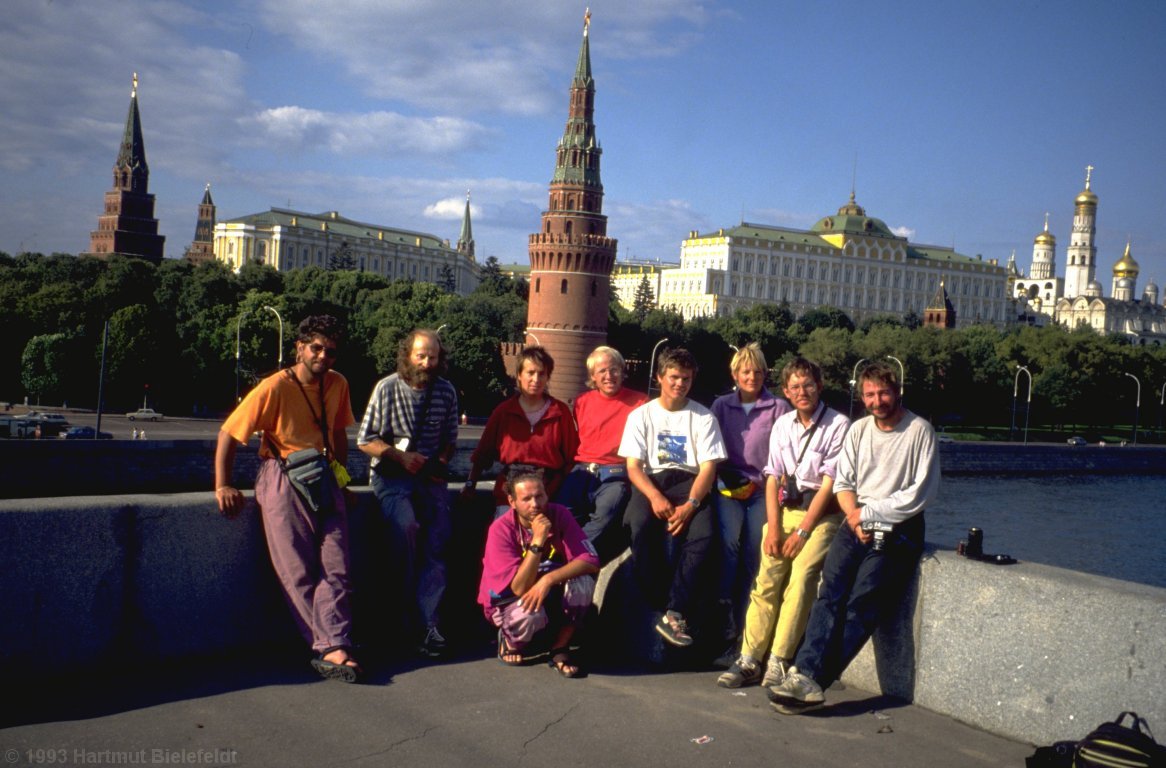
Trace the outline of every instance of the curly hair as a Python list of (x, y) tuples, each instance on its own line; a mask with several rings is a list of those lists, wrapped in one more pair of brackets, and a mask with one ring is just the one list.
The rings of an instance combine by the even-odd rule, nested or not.
[(325, 314), (308, 316), (301, 321), (297, 327), (297, 341), (304, 343), (310, 342), (318, 336), (325, 338), (337, 344), (342, 343), (344, 332), (343, 327), (339, 320), (333, 316)]

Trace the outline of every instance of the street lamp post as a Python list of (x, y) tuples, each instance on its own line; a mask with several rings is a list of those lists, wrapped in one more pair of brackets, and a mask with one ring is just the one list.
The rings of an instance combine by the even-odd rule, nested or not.
[(528, 330), (523, 332), (525, 336), (529, 336), (533, 338), (536, 346), (542, 346), (538, 338), (534, 333)]
[(1163, 429), (1164, 419), (1164, 415), (1166, 415), (1166, 382), (1164, 382), (1161, 389), (1160, 396), (1159, 432), (1161, 433)]
[(279, 321), (279, 342), (277, 361), (277, 369), (282, 369), (283, 345), (283, 335), (284, 325), (281, 314), (273, 307), (268, 305), (264, 305), (263, 309), (273, 312)]
[(439, 337), (441, 333), (441, 332), (444, 328), (448, 327), (448, 323), (442, 323), (435, 331), (435, 335), (436, 333)]
[(902, 362), (897, 358), (887, 354), (887, 359), (893, 360), (899, 365), (900, 371), (900, 401), (905, 397), (905, 370)]
[(1124, 375), (1135, 380), (1137, 386), (1136, 393), (1135, 414), (1133, 428), (1133, 442), (1135, 446), (1137, 443), (1138, 422), (1140, 406), (1140, 380), (1135, 375), (1125, 372)]
[(856, 363), (852, 370), (852, 375), (849, 382), (850, 388), (850, 400), (849, 417), (852, 422), (853, 420), (854, 394), (857, 381), (857, 368), (868, 360), (864, 358), (856, 362)]
[(99, 387), (97, 401), (95, 436), (99, 439), (103, 407), (103, 391), (107, 343), (108, 337), (109, 321), (107, 317), (104, 324), (102, 349), (99, 376)]
[(240, 332), (243, 313), (240, 313), (237, 318), (236, 331), (235, 366), (235, 400), (237, 405), (240, 401), (240, 385), (239, 381), (240, 367)]
[(666, 337), (659, 340), (654, 346), (651, 355), (649, 373), (648, 389), (647, 387), (649, 398), (651, 395), (652, 385), (654, 381), (654, 368), (656, 360), (656, 353), (661, 345), (670, 339)]
[(1018, 366), (1014, 379), (1014, 388), (1012, 418), (1012, 427), (1010, 431), (1010, 441), (1012, 438), (1012, 433), (1015, 429), (1016, 413), (1016, 407), (1018, 392), (1018, 384), (1020, 373), (1024, 371), (1028, 380), (1028, 386), (1024, 435), (1024, 444), (1027, 445), (1027, 440), (1033, 385), (1031, 373), (1027, 366)]

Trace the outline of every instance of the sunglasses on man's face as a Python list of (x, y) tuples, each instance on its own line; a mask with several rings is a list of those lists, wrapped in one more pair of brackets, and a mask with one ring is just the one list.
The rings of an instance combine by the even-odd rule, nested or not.
[(329, 347), (319, 343), (308, 343), (308, 348), (312, 355), (317, 356), (323, 353), (324, 356), (329, 359), (335, 359), (337, 355), (337, 351), (336, 347)]

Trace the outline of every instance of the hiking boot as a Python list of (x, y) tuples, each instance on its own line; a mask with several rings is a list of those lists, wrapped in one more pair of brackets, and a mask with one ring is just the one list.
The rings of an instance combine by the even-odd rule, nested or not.
[(768, 695), (771, 701), (778, 705), (806, 706), (824, 703), (824, 694), (822, 688), (811, 678), (798, 671), (796, 667), (790, 667), (782, 683), (769, 689)]
[(431, 658), (437, 658), (443, 655), (446, 649), (446, 639), (441, 635), (436, 626), (432, 626), (428, 628), (424, 637), (418, 645), (418, 652), (423, 656), (427, 656)]
[(689, 633), (687, 623), (683, 616), (677, 612), (669, 610), (664, 613), (655, 625), (655, 630), (664, 637), (667, 642), (678, 647), (687, 647), (693, 643), (693, 639)]
[(788, 674), (790, 669), (788, 663), (782, 659), (771, 656), (767, 663), (766, 670), (760, 685), (766, 688), (770, 688), (780, 686)]
[(721, 674), (717, 680), (718, 686), (726, 688), (737, 688), (758, 683), (762, 677), (761, 667), (751, 658), (742, 654), (730, 667), (727, 671)]

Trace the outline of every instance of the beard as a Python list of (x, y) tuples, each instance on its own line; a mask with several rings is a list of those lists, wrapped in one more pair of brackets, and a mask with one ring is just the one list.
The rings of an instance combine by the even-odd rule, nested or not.
[(417, 366), (410, 364), (406, 370), (402, 372), (402, 376), (410, 386), (417, 388), (426, 388), (432, 385), (438, 378), (437, 370), (431, 369), (424, 370)]

